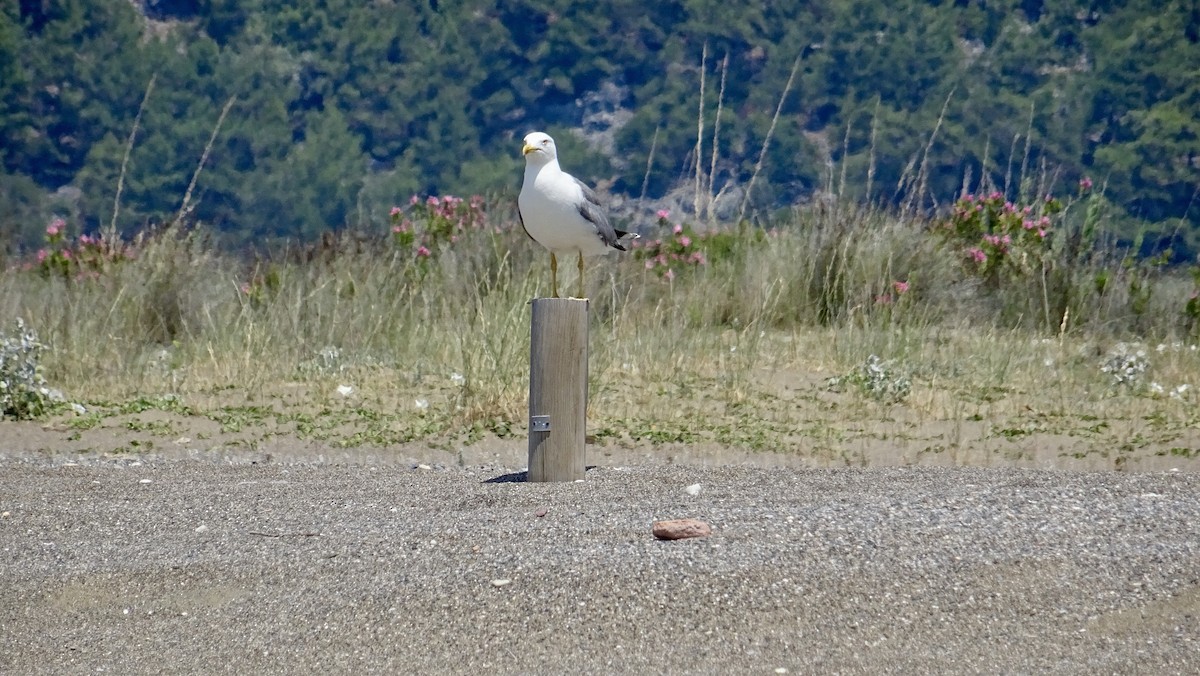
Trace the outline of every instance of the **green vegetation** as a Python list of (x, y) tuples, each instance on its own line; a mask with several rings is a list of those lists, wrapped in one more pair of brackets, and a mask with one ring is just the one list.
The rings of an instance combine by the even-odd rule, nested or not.
[[(1053, 244), (1083, 201), (1063, 199), (1044, 236), (1030, 235), (1025, 263), (982, 268), (969, 253), (995, 237), (985, 225), (907, 218), (894, 212), (837, 205), (792, 210), (763, 229), (738, 226), (703, 231), (663, 213), (645, 248), (593, 263), (589, 425), (600, 453), (655, 447), (668, 454), (718, 449), (783, 452), (819, 464), (926, 462), (1069, 464), (1127, 469), (1190, 461), (1200, 445), (1195, 385), (1200, 381), (1200, 331), (1187, 305), (1200, 291), (1192, 277), (1114, 255), (1079, 256)], [(33, 262), (0, 271), (0, 315), (25, 317), (44, 349), (22, 363), (42, 374), (38, 391), (60, 388), (66, 400), (46, 400), (45, 409), (6, 417), (40, 417), (57, 448), (161, 452), (178, 447), (267, 453), (305, 442), (329, 448), (403, 449), (407, 443), (462, 454), (465, 447), (519, 441), (525, 427), (529, 343), (527, 302), (548, 286), (545, 256), (515, 225), (508, 205), (442, 197), (399, 209), (393, 221), (402, 232), (332, 236), (269, 261), (252, 262), (215, 248), (202, 229), (166, 228), (132, 239), (119, 262), (49, 274)], [(1001, 205), (994, 215), (1005, 224), (1012, 214)]]
[[(1200, 14), (1191, 2), (946, 2), (939, 0), (809, 3), (618, 2), (601, 5), (553, 0), (502, 3), (209, 0), (197, 3), (64, 0), (50, 3), (0, 2), (0, 249), (35, 247), (52, 215), (61, 215), (79, 235), (113, 229), (128, 236), (153, 223), (204, 222), (227, 243), (262, 242), (275, 236), (309, 242), (328, 229), (385, 224), (390, 207), (413, 194), (512, 194), (521, 168), (514, 140), (533, 127), (557, 132), (571, 169), (631, 197), (675, 198), (706, 215), (724, 195), (734, 214), (756, 215), (818, 196), (930, 209), (970, 192), (1027, 202), (1091, 176), (1108, 203), (1110, 232), (1150, 254), (1172, 248), (1175, 262), (1192, 260), (1196, 245), (1200, 88)], [(587, 144), (566, 129), (581, 129)]]
[(1195, 388), (1200, 382), (1200, 266), (1196, 266), (1200, 131), (1200, 15), (1186, 3), (838, 2), (807, 6), (682, 1), (604, 6), (552, 1), (474, 4), (251, 0), (191, 3), (63, 2), (0, 4), (0, 281), (0, 321), (17, 329), (0, 337), (0, 419), (38, 419), (57, 444), (134, 453), (181, 447), (267, 449), (277, 439), (341, 446), (390, 448), (415, 443), (452, 450), (522, 437), (525, 424), (529, 299), (546, 290), (544, 255), (518, 228), (512, 205), (521, 165), (515, 141), (533, 127), (554, 132), (572, 170), (618, 197), (615, 217), (644, 236), (630, 252), (597, 264), (591, 283), (592, 337), (589, 428), (601, 447), (786, 450), (820, 463), (1084, 461), (1120, 469), (1200, 457)]
[(23, 320), (18, 317), (12, 331), (0, 333), (0, 417), (12, 417), (18, 419), (35, 418), (44, 414), (51, 405), (53, 399), (42, 372), (41, 355), (45, 348), (35, 332), (26, 327)]

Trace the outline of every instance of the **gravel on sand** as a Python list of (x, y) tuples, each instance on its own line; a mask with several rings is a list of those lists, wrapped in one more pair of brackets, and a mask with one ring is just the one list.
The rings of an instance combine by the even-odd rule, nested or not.
[[(903, 468), (823, 470), (680, 466), (591, 468), (584, 483), (529, 484), (512, 468), (345, 464), (244, 464), (183, 460), (0, 458), (0, 673), (762, 673), (1200, 673), (1200, 474), (1121, 474), (1008, 469)], [(699, 518), (713, 526), (710, 537), (662, 542), (650, 534), (654, 520)]]

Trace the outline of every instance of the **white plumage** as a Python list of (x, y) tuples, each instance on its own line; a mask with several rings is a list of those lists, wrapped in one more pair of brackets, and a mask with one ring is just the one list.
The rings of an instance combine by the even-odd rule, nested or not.
[(551, 252), (552, 294), (558, 298), (557, 277), (557, 254), (578, 256), (580, 298), (584, 296), (583, 257), (604, 254), (611, 250), (625, 251), (621, 238), (638, 236), (612, 228), (595, 192), (580, 181), (561, 169), (554, 140), (543, 132), (532, 132), (525, 137), (523, 151), (526, 162), (523, 184), (518, 199), (519, 215), (523, 226), (529, 236)]

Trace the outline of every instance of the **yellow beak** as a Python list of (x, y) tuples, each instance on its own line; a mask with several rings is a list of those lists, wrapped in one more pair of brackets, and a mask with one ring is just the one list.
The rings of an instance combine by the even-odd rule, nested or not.
[(523, 146), (522, 153), (524, 155), (526, 155), (537, 150), (538, 149), (534, 146), (527, 143)]

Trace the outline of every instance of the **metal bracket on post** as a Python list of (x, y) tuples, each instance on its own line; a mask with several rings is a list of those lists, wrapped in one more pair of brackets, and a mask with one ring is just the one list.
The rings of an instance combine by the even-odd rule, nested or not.
[(535, 415), (530, 417), (529, 428), (530, 432), (548, 432), (551, 430), (550, 417), (549, 415)]

